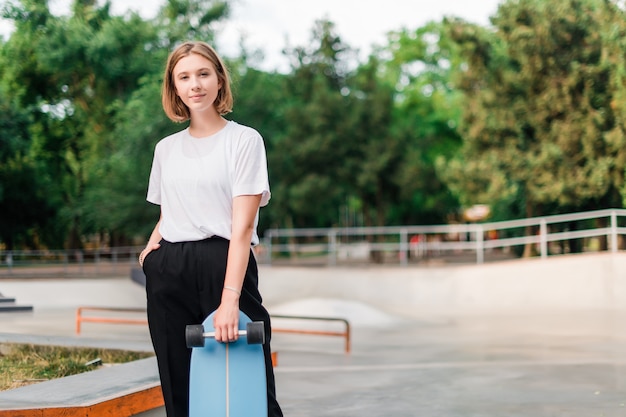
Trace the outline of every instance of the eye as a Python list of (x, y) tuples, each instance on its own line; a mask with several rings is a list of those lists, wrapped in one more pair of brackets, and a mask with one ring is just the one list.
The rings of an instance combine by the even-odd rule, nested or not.
[(200, 74), (202, 77), (206, 77), (210, 75), (208, 72), (203, 72)]

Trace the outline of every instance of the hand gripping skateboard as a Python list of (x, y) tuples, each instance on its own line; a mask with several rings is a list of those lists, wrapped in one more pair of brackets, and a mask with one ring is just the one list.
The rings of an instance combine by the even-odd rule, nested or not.
[(231, 343), (222, 343), (215, 341), (213, 322), (214, 313), (210, 314), (201, 325), (188, 325), (186, 329), (186, 342), (188, 347), (193, 348), (191, 356), (189, 417), (267, 417), (267, 397), (265, 359), (262, 345), (265, 341), (264, 322), (252, 322), (248, 316), (239, 312), (239, 340)]

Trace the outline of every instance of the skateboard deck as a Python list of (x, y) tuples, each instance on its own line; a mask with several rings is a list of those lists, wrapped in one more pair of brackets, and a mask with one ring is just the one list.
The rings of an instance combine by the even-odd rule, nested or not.
[[(237, 342), (227, 343), (216, 342), (213, 337), (205, 337), (204, 346), (193, 347), (191, 357), (190, 382), (190, 396), (189, 417), (267, 417), (267, 406), (266, 373), (263, 349), (261, 344), (249, 344), (246, 335), (240, 335)], [(209, 333), (214, 332), (212, 312), (202, 323), (205, 332)], [(239, 331), (246, 330), (247, 323), (251, 322), (250, 318), (240, 311), (239, 322)]]

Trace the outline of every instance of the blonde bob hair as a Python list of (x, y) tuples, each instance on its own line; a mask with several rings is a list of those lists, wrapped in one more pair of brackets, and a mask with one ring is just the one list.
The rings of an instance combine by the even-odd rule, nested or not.
[(221, 86), (214, 104), (217, 111), (220, 115), (224, 115), (232, 111), (233, 103), (233, 99), (228, 71), (222, 60), (213, 48), (205, 42), (196, 41), (198, 42), (187, 41), (175, 48), (168, 58), (165, 71), (162, 88), (162, 105), (167, 116), (174, 122), (184, 122), (190, 119), (190, 113), (189, 109), (183, 102), (178, 95), (175, 88), (173, 70), (177, 63), (183, 58), (192, 54), (197, 54), (202, 56), (211, 62), (215, 68), (218, 79)]

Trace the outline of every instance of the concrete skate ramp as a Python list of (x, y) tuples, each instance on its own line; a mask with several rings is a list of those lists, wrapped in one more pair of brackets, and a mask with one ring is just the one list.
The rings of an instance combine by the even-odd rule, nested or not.
[[(350, 325), (354, 327), (365, 328), (372, 328), (396, 325), (398, 321), (398, 317), (371, 307), (362, 302), (357, 301), (323, 298), (308, 298), (273, 306), (270, 310), (271, 315), (300, 316), (310, 317), (315, 316), (320, 317), (341, 318), (349, 321)], [(292, 320), (287, 321), (292, 327), (304, 324), (304, 328), (327, 328), (330, 324), (321, 322), (316, 323), (306, 322), (299, 322)], [(281, 319), (273, 319), (274, 324), (280, 323)]]
[(260, 266), (261, 291), (265, 304), (271, 307), (312, 298), (340, 300), (362, 303), (370, 308), (387, 314), (416, 318), (426, 315), (441, 315), (561, 311), (578, 310), (626, 310), (626, 253), (578, 254), (576, 255), (556, 256), (545, 259), (526, 259), (479, 265), (424, 267), (378, 266), (322, 268)]

